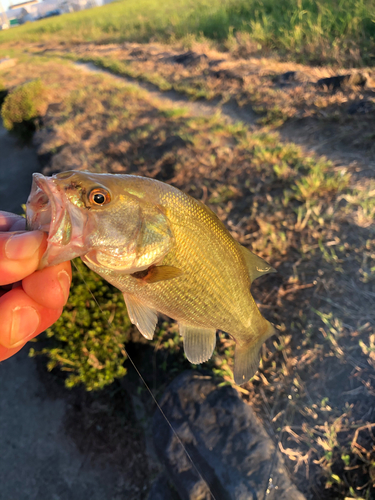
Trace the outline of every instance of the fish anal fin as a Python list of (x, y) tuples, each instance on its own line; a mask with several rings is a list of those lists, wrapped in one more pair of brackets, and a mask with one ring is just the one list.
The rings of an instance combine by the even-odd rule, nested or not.
[(205, 328), (190, 326), (179, 322), (179, 329), (183, 339), (185, 355), (190, 362), (194, 364), (199, 364), (205, 362), (211, 357), (216, 345), (216, 329), (210, 328)]
[(259, 338), (243, 345), (236, 344), (234, 364), (234, 382), (239, 385), (246, 383), (254, 376), (258, 369), (260, 358), (260, 350), (264, 342), (275, 333), (275, 329), (271, 323), (268, 323), (268, 328), (265, 334)]
[(246, 248), (241, 245), (240, 244), (240, 248), (245, 259), (251, 281), (252, 282), (259, 277), (269, 273), (273, 273), (278, 272), (264, 260)]
[(147, 275), (142, 279), (148, 283), (157, 283), (155, 282), (170, 280), (182, 275), (183, 271), (173, 266), (163, 265), (161, 266), (157, 266), (149, 268)]
[(130, 320), (138, 329), (143, 336), (147, 339), (152, 340), (158, 319), (156, 310), (153, 309), (145, 305), (133, 296), (123, 293)]

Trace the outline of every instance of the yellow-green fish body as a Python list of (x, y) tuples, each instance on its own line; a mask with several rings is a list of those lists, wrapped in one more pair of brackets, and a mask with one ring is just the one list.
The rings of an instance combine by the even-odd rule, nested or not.
[[(36, 181), (50, 198), (54, 195), (60, 198), (60, 207), (65, 203), (71, 222), (78, 219), (82, 211), (86, 222), (79, 224), (82, 232), (86, 226), (98, 233), (99, 237), (87, 236), (79, 251), (83, 261), (92, 269), (123, 292), (130, 318), (145, 337), (152, 338), (157, 321), (158, 311), (178, 321), (187, 357), (192, 363), (200, 363), (210, 358), (215, 346), (217, 329), (227, 332), (236, 340), (234, 377), (237, 383), (247, 382), (258, 368), (260, 346), (274, 332), (274, 328), (261, 314), (250, 292), (251, 283), (256, 277), (274, 271), (269, 265), (236, 242), (216, 215), (202, 203), (173, 187), (152, 179), (126, 175), (94, 174), (83, 172), (66, 172), (46, 181), (39, 176)], [(68, 229), (69, 219), (60, 215), (61, 222), (51, 239)], [(77, 247), (79, 238), (74, 232), (74, 221), (69, 232), (73, 235), (65, 246)], [(38, 211), (32, 208), (28, 217), (34, 229), (38, 225), (32, 219)], [(108, 200), (96, 206), (95, 199), (103, 202), (103, 196), (108, 196)], [(121, 241), (121, 234), (127, 234), (126, 245)], [(107, 220), (103, 226), (95, 222), (101, 218)], [(113, 239), (113, 234), (118, 234), (118, 247)], [(49, 265), (56, 262), (55, 256), (51, 262), (45, 261)], [(34, 204), (32, 194), (28, 205)], [(58, 255), (56, 248), (51, 255)]]

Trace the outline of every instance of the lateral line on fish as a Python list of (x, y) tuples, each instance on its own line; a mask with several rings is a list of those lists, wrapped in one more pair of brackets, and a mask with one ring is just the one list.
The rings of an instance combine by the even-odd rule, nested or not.
[[(145, 387), (149, 393), (156, 406), (160, 412), (184, 451), (188, 459), (192, 465), (194, 469), (200, 478), (207, 486), (211, 496), (213, 500), (216, 500), (216, 498), (212, 492), (209, 485), (200, 472), (194, 463), (192, 458), (175, 430), (156, 399), (152, 391), (145, 380), (132, 359), (128, 353), (124, 344), (123, 350), (142, 382)], [(94, 295), (74, 261), (71, 261), (90, 294), (93, 298), (104, 318), (104, 313), (99, 303)], [(106, 320), (110, 329), (114, 328), (113, 327), (110, 322)]]

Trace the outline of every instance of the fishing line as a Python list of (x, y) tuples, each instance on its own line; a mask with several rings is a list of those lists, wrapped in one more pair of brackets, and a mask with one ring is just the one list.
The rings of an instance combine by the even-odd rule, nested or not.
[[(270, 489), (273, 484), (273, 470), (275, 466), (277, 454), (282, 437), (283, 431), (285, 424), (287, 414), (289, 409), (290, 403), (293, 399), (292, 394), (292, 387), (294, 379), (292, 375), (291, 382), (289, 388), (288, 399), (288, 403), (286, 408), (284, 414), (277, 441), (275, 445), (275, 449), (269, 471), (268, 478), (265, 488), (263, 496), (263, 500), (266, 500), (266, 498), (270, 492)], [(294, 366), (293, 368), (293, 375), (294, 373)], [(270, 421), (271, 425), (273, 423)]]
[[(185, 447), (182, 441), (175, 430), (156, 399), (152, 391), (145, 380), (132, 359), (128, 353), (124, 344), (123, 348), (124, 352), (128, 358), (143, 384), (149, 393), (152, 399), (176, 438), (180, 444), (192, 466), (202, 481), (206, 484), (213, 499), (213, 500), (217, 500), (216, 499), (210, 488), (208, 484), (194, 463), (189, 453)], [(84, 283), (87, 289), (93, 298), (96, 304), (104, 317), (104, 312), (90, 288), (84, 278), (74, 261), (71, 261), (80, 277)], [(113, 327), (107, 318), (107, 322), (110, 329), (114, 328)]]

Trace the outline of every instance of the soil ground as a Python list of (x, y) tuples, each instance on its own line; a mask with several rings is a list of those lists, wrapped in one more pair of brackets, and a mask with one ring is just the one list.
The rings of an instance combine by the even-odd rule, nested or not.
[[(75, 93), (68, 112), (58, 108), (46, 114), (46, 129), (38, 134), (39, 153), (51, 156), (45, 172), (92, 166), (114, 172), (142, 173), (172, 183), (209, 204), (242, 244), (250, 245), (279, 270), (280, 274), (255, 283), (253, 289), (263, 313), (280, 327), (280, 337), (267, 343), (262, 352), (261, 368), (255, 378), (240, 390), (244, 400), (253, 406), (286, 457), (294, 480), (309, 499), (374, 498), (375, 452), (373, 429), (375, 419), (374, 378), (374, 244), (373, 219), (374, 173), (372, 132), (365, 134), (374, 121), (372, 108), (357, 120), (345, 113), (348, 101), (372, 102), (372, 89), (353, 89), (331, 92), (326, 89), (317, 97), (324, 112), (335, 110), (332, 116), (319, 113), (310, 87), (301, 91), (292, 86), (283, 91), (272, 89), (275, 80), (268, 78), (263, 92), (253, 103), (249, 89), (245, 97), (249, 100), (242, 109), (235, 101), (222, 105), (183, 102), (188, 111), (186, 115), (164, 110), (155, 98), (165, 103), (165, 94), (154, 89), (166, 83), (176, 85), (177, 65), (156, 58), (153, 46), (142, 46), (143, 54), (130, 53), (133, 47), (96, 47), (98, 51), (118, 52), (128, 65), (115, 71), (151, 83), (149, 70), (152, 66), (154, 86), (152, 98), (115, 86), (119, 79), (87, 80), (90, 96), (76, 90), (73, 73), (64, 75), (64, 93), (70, 84)], [(221, 336), (213, 367), (230, 384), (231, 342)], [(204, 92), (217, 91), (215, 98), (239, 92), (228, 72), (210, 78)], [(245, 124), (223, 126), (219, 118), (206, 122), (192, 117), (200, 108), (207, 118), (210, 109), (235, 110), (234, 121), (241, 115)], [(194, 74), (197, 80), (178, 90), (190, 96), (202, 75), (198, 66)], [(333, 164), (316, 157), (310, 163), (306, 155), (312, 152), (324, 153)], [(277, 142), (281, 138), (295, 141), (303, 146), (302, 152), (296, 153), (293, 145)], [(297, 110), (301, 101), (307, 116), (286, 116), (290, 110)], [(255, 106), (264, 106), (260, 116), (267, 119), (267, 124), (256, 123)], [(8, 75), (13, 86), (24, 78), (16, 73)], [(276, 104), (281, 105), (284, 95), (286, 104), (280, 113), (274, 113)], [(279, 137), (267, 135), (271, 128), (279, 128)], [(177, 96), (175, 88), (167, 97), (176, 104)], [(88, 48), (83, 44), (77, 52), (87, 56)], [(161, 364), (154, 372), (154, 382), (160, 376)], [(250, 78), (259, 78), (259, 66)], [(303, 99), (293, 101), (294, 91)], [(114, 99), (121, 95), (120, 105)]]

